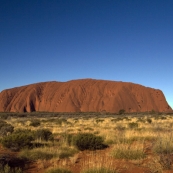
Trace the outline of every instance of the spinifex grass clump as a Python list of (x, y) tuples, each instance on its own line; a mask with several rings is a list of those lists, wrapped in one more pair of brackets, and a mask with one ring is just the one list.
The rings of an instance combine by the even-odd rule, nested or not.
[(153, 147), (153, 151), (158, 155), (159, 155), (159, 162), (161, 165), (163, 169), (168, 170), (172, 169), (173, 159), (172, 161), (173, 145), (173, 140), (172, 133), (166, 133), (168, 134), (164, 134), (157, 139)]
[(112, 156), (117, 159), (122, 159), (133, 160), (137, 160), (145, 158), (145, 154), (143, 149), (143, 145), (139, 144), (129, 144), (131, 145), (125, 144), (124, 145), (122, 144), (120, 145), (116, 145), (112, 153)]
[(161, 135), (163, 136), (159, 136), (154, 145), (153, 150), (155, 153), (160, 154), (166, 154), (173, 153), (173, 138), (172, 133), (169, 133), (165, 134)]
[(72, 156), (78, 152), (78, 150), (74, 148), (67, 147), (63, 147), (59, 149), (59, 152), (58, 157), (61, 159), (68, 158)]
[(64, 122), (64, 124), (68, 122), (67, 121), (65, 118), (58, 118), (60, 119), (55, 119), (56, 124), (60, 125), (61, 126)]
[(27, 149), (24, 150), (20, 152), (20, 156), (23, 158), (26, 158), (30, 160), (35, 160), (35, 161), (39, 159), (42, 160), (48, 160), (58, 156), (57, 153), (45, 148), (35, 148), (31, 150)]
[(58, 150), (53, 147), (49, 147), (50, 146), (46, 147), (43, 147), (31, 149), (29, 150), (30, 149), (25, 149), (20, 152), (20, 155), (22, 158), (26, 158), (30, 160), (49, 160), (53, 158), (57, 158), (61, 159), (68, 158), (72, 156), (78, 152), (78, 150), (74, 148), (66, 147), (62, 148), (58, 148)]

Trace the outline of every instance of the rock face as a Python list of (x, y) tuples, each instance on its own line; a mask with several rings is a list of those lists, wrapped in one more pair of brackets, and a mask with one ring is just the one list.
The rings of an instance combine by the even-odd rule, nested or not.
[(168, 112), (172, 111), (165, 98), (162, 91), (146, 87), (136, 84), (124, 82), (107, 81), (103, 80), (85, 79), (79, 80), (74, 80), (66, 82), (46, 82), (28, 85), (5, 90), (0, 93), (0, 112), (29, 112), (36, 111), (59, 112), (99, 112), (103, 111), (110, 112), (117, 112), (121, 109), (123, 109), (127, 112), (142, 112), (149, 111), (153, 110), (161, 112)]

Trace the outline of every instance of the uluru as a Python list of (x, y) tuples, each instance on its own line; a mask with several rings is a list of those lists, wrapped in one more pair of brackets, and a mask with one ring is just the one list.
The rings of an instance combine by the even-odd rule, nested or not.
[(31, 112), (35, 111), (58, 112), (99, 112), (104, 111), (113, 113), (117, 113), (119, 110), (123, 109), (127, 112), (144, 112), (153, 110), (159, 112), (171, 112), (172, 110), (170, 106), (169, 106), (163, 93), (161, 90), (147, 87), (137, 84), (126, 82), (113, 81), (90, 79), (81, 79), (77, 80), (73, 80), (65, 82), (58, 82), (54, 81), (50, 82), (44, 82), (3, 90), (0, 94), (0, 112)]

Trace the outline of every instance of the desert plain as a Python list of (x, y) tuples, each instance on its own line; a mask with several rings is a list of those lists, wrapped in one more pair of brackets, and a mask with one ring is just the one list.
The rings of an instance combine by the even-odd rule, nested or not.
[[(48, 113), (44, 112), (22, 113), (1, 113), (1, 126), (0, 130), (1, 136), (0, 153), (1, 161), (3, 157), (7, 160), (20, 160), (21, 166), (18, 162), (16, 167), (11, 167), (8, 163), (0, 167), (1, 171), (7, 173), (11, 172), (20, 173), (60, 173), (58, 172), (67, 173), (138, 173), (169, 173), (173, 172), (173, 137), (172, 133), (173, 123), (173, 115), (170, 113), (147, 112), (143, 113), (125, 113), (120, 111), (120, 114), (113, 114), (104, 112), (98, 113), (93, 112), (81, 113)], [(23, 138), (22, 134), (22, 130), (25, 134)], [(13, 129), (9, 130), (12, 125)], [(27, 145), (21, 145), (21, 143), (25, 144)]]

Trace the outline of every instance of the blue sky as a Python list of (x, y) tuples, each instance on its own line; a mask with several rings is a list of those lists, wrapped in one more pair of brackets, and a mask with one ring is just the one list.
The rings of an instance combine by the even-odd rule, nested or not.
[(173, 79), (172, 75), (173, 63), (173, 0), (14, 0), (0, 0), (0, 80), (0, 91), (5, 89), (28, 84), (47, 81), (66, 81), (74, 79), (89, 78), (119, 81), (131, 82), (162, 90), (169, 104), (173, 108)]

